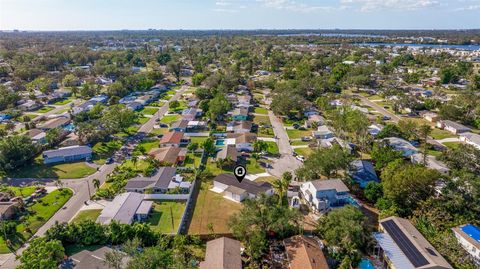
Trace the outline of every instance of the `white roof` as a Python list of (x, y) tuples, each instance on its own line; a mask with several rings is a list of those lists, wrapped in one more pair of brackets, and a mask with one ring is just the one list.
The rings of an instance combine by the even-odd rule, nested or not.
[(103, 224), (109, 224), (112, 220), (116, 220), (120, 223), (127, 224), (131, 224), (134, 216), (136, 212), (143, 200), (144, 196), (143, 194), (131, 192), (128, 192), (117, 195), (112, 202), (107, 205), (102, 211), (100, 216), (97, 218), (97, 222)]
[(405, 255), (394, 241), (388, 233), (374, 233), (374, 237), (383, 250), (385, 254), (389, 259), (395, 268), (410, 269), (415, 269), (415, 267), (413, 266)]

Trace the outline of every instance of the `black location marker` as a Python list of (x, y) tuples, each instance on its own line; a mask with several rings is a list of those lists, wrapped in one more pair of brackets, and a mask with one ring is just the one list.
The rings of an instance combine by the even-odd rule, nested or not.
[(234, 169), (234, 174), (237, 180), (241, 183), (242, 181), (245, 177), (247, 172), (245, 167), (241, 165), (236, 165)]

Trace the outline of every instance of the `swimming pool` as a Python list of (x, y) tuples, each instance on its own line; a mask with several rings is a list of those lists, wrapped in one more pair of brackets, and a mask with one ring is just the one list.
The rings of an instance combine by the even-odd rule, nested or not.
[(73, 123), (71, 123), (63, 127), (64, 130), (69, 131), (74, 131), (75, 129), (75, 127)]
[(349, 196), (346, 200), (347, 203), (356, 207), (359, 207), (359, 204), (358, 203), (353, 197)]
[(224, 146), (225, 144), (225, 140), (223, 139), (218, 139), (220, 140), (216, 140), (215, 143), (216, 146)]
[(366, 260), (365, 258), (361, 260), (358, 267), (360, 269), (375, 269), (374, 265), (367, 259)]

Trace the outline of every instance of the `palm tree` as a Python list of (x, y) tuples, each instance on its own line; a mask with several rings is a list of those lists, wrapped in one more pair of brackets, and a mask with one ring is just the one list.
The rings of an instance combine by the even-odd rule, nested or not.
[(426, 165), (427, 163), (427, 151), (428, 145), (427, 140), (428, 142), (428, 137), (432, 131), (431, 127), (429, 125), (423, 124), (418, 129), (418, 134), (423, 143), (422, 148), (423, 160), (423, 164)]
[(100, 181), (97, 179), (93, 179), (93, 184), (94, 188), (98, 189), (100, 186)]
[(132, 158), (132, 162), (136, 170), (138, 161), (138, 156), (133, 156)]
[(287, 197), (288, 189), (289, 185), (292, 180), (292, 175), (290, 172), (286, 172), (282, 175), (282, 179), (277, 179), (272, 182), (272, 185), (276, 194), (279, 196), (279, 205), (283, 205), (286, 195)]

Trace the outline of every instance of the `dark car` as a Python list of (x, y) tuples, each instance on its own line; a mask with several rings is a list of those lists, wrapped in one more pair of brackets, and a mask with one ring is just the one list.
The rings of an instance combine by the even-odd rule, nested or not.
[(106, 164), (110, 164), (114, 162), (113, 158), (109, 158), (106, 160)]

